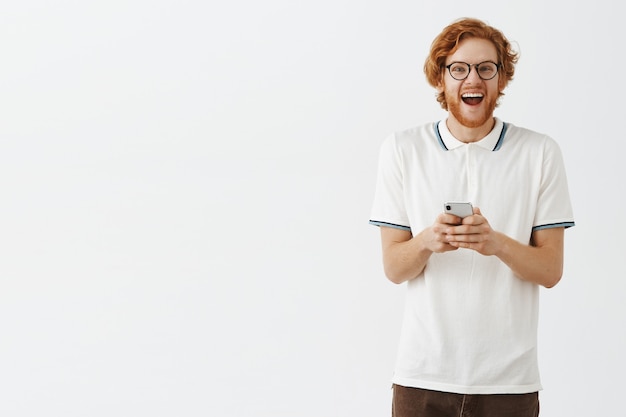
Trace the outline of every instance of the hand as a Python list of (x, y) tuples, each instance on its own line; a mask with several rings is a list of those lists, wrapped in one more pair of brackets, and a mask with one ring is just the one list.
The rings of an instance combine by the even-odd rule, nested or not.
[(445, 239), (450, 246), (457, 248), (465, 248), (474, 250), (485, 256), (495, 255), (502, 245), (502, 240), (500, 234), (492, 229), (487, 220), (482, 214), (479, 208), (475, 206), (473, 215), (463, 218), (460, 225), (448, 225), (445, 230)]
[(418, 236), (425, 248), (431, 252), (436, 253), (440, 253), (457, 250), (459, 246), (450, 244), (447, 238), (447, 231), (451, 225), (460, 225), (462, 220), (461, 218), (450, 214), (441, 213), (436, 219), (433, 225), (423, 230)]

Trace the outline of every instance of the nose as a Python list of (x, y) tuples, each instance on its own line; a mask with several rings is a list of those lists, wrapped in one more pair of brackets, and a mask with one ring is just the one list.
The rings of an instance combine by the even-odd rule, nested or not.
[(469, 73), (465, 80), (467, 83), (468, 81), (471, 83), (479, 82), (483, 79), (481, 79), (478, 74), (478, 69), (474, 66), (470, 66), (470, 68)]

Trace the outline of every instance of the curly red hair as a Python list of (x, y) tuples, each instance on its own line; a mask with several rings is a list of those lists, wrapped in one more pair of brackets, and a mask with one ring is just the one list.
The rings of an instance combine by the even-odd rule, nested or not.
[[(430, 52), (424, 64), (424, 70), (428, 83), (436, 88), (443, 84), (443, 78), (445, 74), (445, 63), (448, 56), (455, 53), (461, 41), (468, 38), (479, 38), (491, 41), (495, 46), (498, 56), (500, 66), (499, 71), (499, 82), (500, 96), (505, 95), (502, 91), (513, 78), (516, 64), (520, 55), (512, 49), (511, 44), (501, 31), (480, 20), (472, 18), (462, 18), (448, 25), (434, 40), (431, 46)], [(437, 100), (446, 111), (448, 107), (443, 91), (437, 95)]]

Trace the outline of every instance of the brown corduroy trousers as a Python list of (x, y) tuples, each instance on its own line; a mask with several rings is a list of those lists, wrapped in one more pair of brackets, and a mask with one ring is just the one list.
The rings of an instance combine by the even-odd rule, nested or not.
[(539, 417), (539, 400), (537, 392), (524, 394), (468, 395), (435, 391), (393, 385), (392, 417)]

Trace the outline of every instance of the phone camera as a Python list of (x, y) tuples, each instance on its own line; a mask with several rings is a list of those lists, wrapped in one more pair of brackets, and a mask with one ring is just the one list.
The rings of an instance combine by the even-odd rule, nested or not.
[(446, 210), (451, 210), (451, 206), (450, 205), (446, 205)]

